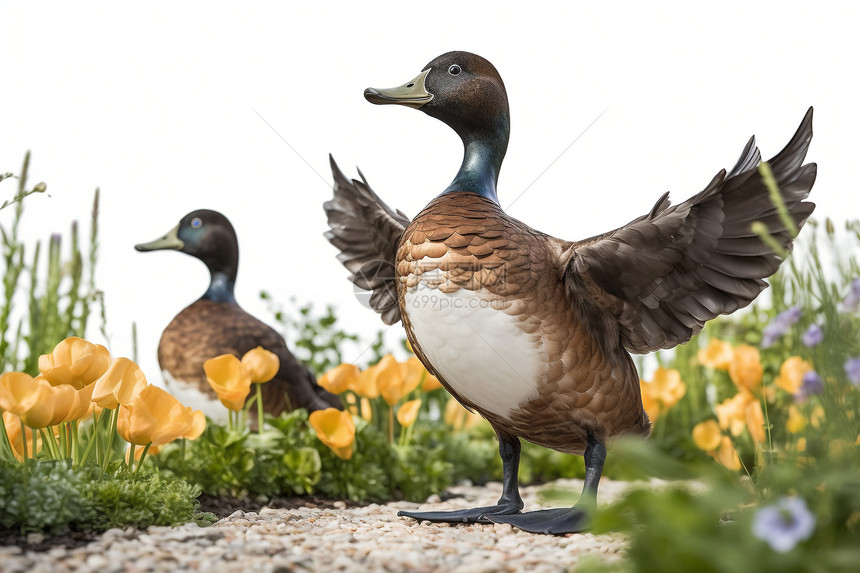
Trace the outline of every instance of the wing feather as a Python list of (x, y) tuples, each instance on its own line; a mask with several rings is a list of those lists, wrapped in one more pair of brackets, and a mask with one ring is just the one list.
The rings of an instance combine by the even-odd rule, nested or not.
[(330, 230), (323, 234), (340, 252), (336, 258), (352, 273), (349, 278), (358, 287), (372, 292), (369, 298), (369, 305), (380, 314), (384, 323), (389, 325), (398, 322), (401, 318), (396, 289), (395, 261), (396, 251), (403, 233), (410, 222), (409, 218), (399, 210), (392, 209), (372, 190), (363, 174), (359, 171), (360, 180), (348, 180), (330, 155), (330, 160), (334, 181), (333, 198), (323, 204)]
[[(763, 279), (775, 273), (782, 261), (751, 229), (752, 222), (760, 221), (786, 251), (790, 251), (794, 237), (779, 216), (757, 169), (761, 156), (751, 137), (732, 171), (720, 171), (702, 191), (685, 202), (672, 206), (664, 194), (649, 213), (614, 231), (581, 242), (563, 244), (565, 283), (572, 302), (592, 317), (603, 314), (602, 324), (615, 322), (615, 328), (596, 329), (595, 333), (603, 333), (607, 345), (617, 345), (619, 338), (624, 347), (633, 352), (647, 352), (684, 343), (700, 331), (706, 321), (748, 305), (767, 285)], [(814, 204), (805, 201), (815, 180), (816, 164), (803, 164), (812, 136), (812, 112), (810, 108), (790, 143), (769, 161), (788, 212), (799, 230), (815, 208)]]

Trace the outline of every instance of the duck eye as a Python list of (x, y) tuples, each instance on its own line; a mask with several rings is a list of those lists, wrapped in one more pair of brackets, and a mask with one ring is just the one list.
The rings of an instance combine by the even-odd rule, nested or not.
[(455, 76), (460, 74), (462, 70), (460, 66), (456, 64), (449, 66), (448, 72), (450, 75)]
[(202, 220), (199, 218), (193, 218), (190, 223), (192, 228), (198, 228), (202, 226)]

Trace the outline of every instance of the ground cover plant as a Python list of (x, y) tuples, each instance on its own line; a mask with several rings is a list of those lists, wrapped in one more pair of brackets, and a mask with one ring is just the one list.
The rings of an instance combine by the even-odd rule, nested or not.
[[(315, 496), (359, 502), (399, 499), (422, 501), (463, 480), (479, 483), (501, 479), (497, 445), (489, 425), (454, 402), (407, 348), (386, 349), (378, 336), (361, 364), (344, 363), (344, 344), (358, 339), (341, 328), (332, 306), (320, 314), (309, 304), (285, 311), (270, 294), (263, 295), (290, 343), (317, 373), (320, 385), (341, 397), (344, 408), (266, 416), (257, 430), (247, 426), (248, 409), (260, 406), (252, 398), (277, 368), (264, 348), (242, 357), (214, 356), (207, 366), (210, 383), (230, 413), (228, 425), (213, 424), (148, 384), (136, 364), (85, 340), (86, 327), (101, 304), (92, 278), (97, 249), (95, 206), (88, 253), (83, 253), (73, 225), (70, 255), (63, 256), (60, 237), (51, 237), (48, 260), (40, 262), (39, 248), (28, 254), (15, 233), (29, 195), (45, 186), (26, 187), (26, 161), (15, 192), (1, 213), (12, 218), (3, 222), (4, 300), (1, 311), (3, 376), (0, 380), (0, 505), (0, 529), (60, 533), (70, 530), (212, 521), (213, 516), (199, 513), (196, 499), (201, 493), (264, 501), (281, 496)], [(837, 229), (830, 221), (810, 222), (788, 263), (769, 281), (771, 288), (745, 312), (713, 321), (690, 343), (640, 363), (642, 398), (655, 427), (650, 440), (620, 440), (612, 445), (604, 475), (616, 479), (667, 479), (667, 485), (639, 487), (596, 513), (593, 532), (624, 531), (630, 538), (626, 559), (614, 565), (585, 564), (584, 570), (665, 571), (758, 571), (853, 570), (860, 561), (860, 285), (860, 222)], [(583, 460), (523, 443), (520, 477), (524, 483), (583, 476)], [(541, 494), (552, 505), (573, 504), (579, 493), (548, 486)]]

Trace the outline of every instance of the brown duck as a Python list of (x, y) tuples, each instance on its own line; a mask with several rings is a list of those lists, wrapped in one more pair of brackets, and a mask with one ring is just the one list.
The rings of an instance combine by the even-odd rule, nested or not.
[[(761, 158), (752, 138), (731, 172), (720, 171), (700, 193), (673, 207), (664, 194), (650, 212), (611, 232), (574, 243), (548, 236), (507, 215), (499, 205), (495, 187), (509, 137), (509, 107), (502, 79), (489, 61), (468, 52), (449, 52), (431, 61), (416, 78), (395, 89), (366, 89), (365, 96), (371, 103), (407, 105), (445, 122), (460, 135), (465, 149), (463, 162), (453, 182), (412, 221), (383, 202), (363, 179), (348, 181), (332, 160), (335, 197), (324, 205), (331, 230), (325, 235), (341, 252), (338, 258), (351, 271), (354, 284), (372, 292), (370, 303), (388, 325), (402, 320), (410, 343), (422, 362), (462, 404), (486, 417), (497, 433), (504, 471), (503, 492), (497, 505), (457, 511), (400, 512), (415, 519), (443, 522), (501, 522), (532, 532), (563, 534), (584, 529), (589, 508), (594, 505), (609, 438), (623, 434), (649, 435), (651, 425), (641, 403), (638, 374), (629, 353), (644, 353), (686, 342), (710, 319), (748, 305), (767, 285), (763, 280), (776, 271), (782, 261), (749, 227), (759, 220), (782, 246), (789, 250), (793, 238), (778, 215), (757, 168)], [(581, 500), (573, 507), (523, 513), (517, 482), (520, 438), (563, 452), (585, 456), (586, 474)], [(812, 135), (810, 108), (793, 139), (769, 162), (790, 215), (799, 228), (815, 207), (805, 200), (815, 180), (816, 165), (803, 163)]]
[[(202, 297), (181, 311), (164, 330), (158, 346), (158, 360), (168, 389), (179, 398), (202, 409), (207, 416), (217, 420), (224, 418), (226, 412), (208, 383), (203, 367), (205, 360), (230, 352), (240, 358), (248, 351), (260, 346), (276, 354), (280, 361), (280, 368), (275, 378), (261, 386), (264, 411), (273, 416), (300, 407), (312, 411), (329, 407), (341, 407), (339, 398), (318, 386), (312, 372), (289, 351), (282, 336), (273, 329), (248, 313), (238, 305), (234, 293), (239, 254), (237, 237), (230, 221), (221, 213), (205, 209), (191, 212), (163, 237), (153, 241), (136, 245), (137, 251), (176, 250), (200, 259), (210, 271), (210, 285)], [(256, 416), (256, 408), (250, 408), (251, 417)]]

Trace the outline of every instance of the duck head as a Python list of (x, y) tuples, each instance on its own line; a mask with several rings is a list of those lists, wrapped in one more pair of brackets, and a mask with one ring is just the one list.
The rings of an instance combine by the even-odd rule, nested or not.
[(454, 51), (439, 56), (426, 65), (418, 76), (398, 87), (387, 89), (367, 88), (364, 93), (366, 99), (375, 104), (398, 104), (418, 109), (446, 123), (460, 136), (464, 145), (464, 159), (457, 176), (445, 192), (475, 192), (497, 202), (496, 191), (498, 176), (507, 147), (510, 129), (509, 107), (504, 84), (498, 72), (490, 62), (480, 56), (468, 52)]
[(142, 252), (161, 250), (176, 250), (200, 259), (207, 267), (210, 272), (210, 286), (202, 298), (215, 301), (234, 302), (234, 288), (238, 266), (238, 242), (233, 226), (223, 214), (213, 210), (201, 209), (189, 213), (183, 217), (177, 225), (161, 238), (145, 243), (135, 245), (136, 250)]

